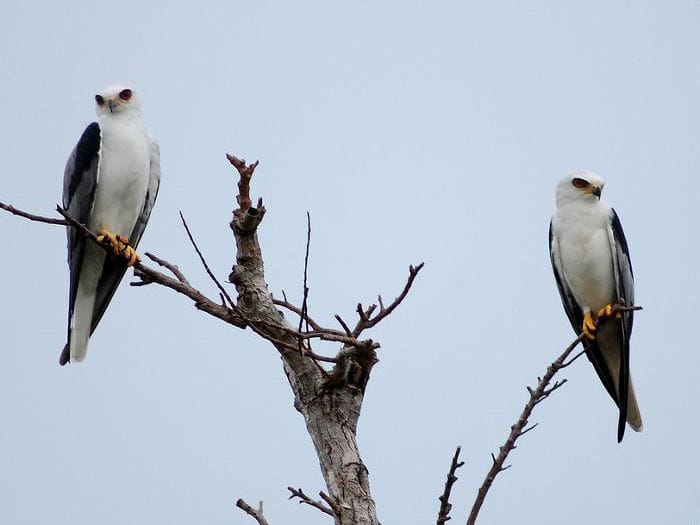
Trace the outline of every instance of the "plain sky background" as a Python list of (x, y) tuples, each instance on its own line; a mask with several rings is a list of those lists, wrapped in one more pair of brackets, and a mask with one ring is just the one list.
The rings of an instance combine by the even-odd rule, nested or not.
[[(693, 525), (700, 523), (700, 361), (697, 338), (700, 292), (698, 235), (700, 183), (700, 4), (693, 1), (645, 2), (115, 2), (6, 2), (0, 20), (0, 150), (3, 160), (0, 200), (49, 216), (61, 197), (64, 162), (85, 126), (94, 118), (94, 93), (113, 82), (130, 82), (142, 96), (144, 120), (161, 145), (163, 176), (159, 199), (140, 247), (178, 264), (191, 281), (212, 297), (217, 296), (188, 243), (176, 213), (182, 209), (217, 275), (226, 278), (234, 258), (229, 216), (234, 207), (235, 177), (223, 154), (261, 160), (252, 192), (263, 196), (269, 211), (259, 231), (271, 291), (301, 299), (306, 212), (311, 212), (310, 312), (330, 325), (336, 312), (351, 321), (356, 303), (395, 295), (403, 285), (409, 263), (427, 262), (406, 304), (370, 334), (383, 345), (367, 393), (358, 436), (382, 523), (434, 523), (448, 463), (458, 443), (466, 460), (452, 497), (454, 522), (463, 522), (491, 460), (528, 397), (525, 390), (573, 338), (551, 274), (546, 237), (556, 182), (566, 173), (585, 167), (608, 180), (603, 196), (618, 209), (630, 246), (642, 311), (635, 320), (631, 367), (646, 428), (615, 443), (617, 412), (586, 359), (563, 372), (569, 383), (538, 408), (532, 421), (541, 423), (511, 455), (512, 468), (498, 477), (482, 511), (480, 524), (527, 523)], [(273, 348), (248, 331), (237, 330), (197, 311), (185, 298), (160, 287), (131, 288), (124, 282), (92, 340), (85, 363), (60, 369), (56, 361), (66, 338), (67, 273), (64, 228), (32, 223), (0, 214), (0, 290), (2, 294), (0, 390), (0, 524), (245, 524), (253, 521), (233, 506), (236, 499), (263, 500), (270, 525), (329, 523), (327, 515), (287, 500), (287, 485), (300, 486), (311, 495), (325, 488), (313, 449)]]

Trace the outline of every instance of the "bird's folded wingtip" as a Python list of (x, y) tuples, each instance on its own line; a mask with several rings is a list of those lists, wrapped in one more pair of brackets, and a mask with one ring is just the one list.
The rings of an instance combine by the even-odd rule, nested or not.
[(60, 355), (59, 360), (59, 365), (62, 366), (66, 365), (70, 360), (70, 355), (69, 346), (70, 345), (66, 344), (63, 349)]

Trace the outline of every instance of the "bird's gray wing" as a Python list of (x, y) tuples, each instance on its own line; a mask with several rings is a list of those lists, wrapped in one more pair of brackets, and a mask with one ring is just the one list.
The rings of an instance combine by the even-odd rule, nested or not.
[[(91, 329), (91, 333), (95, 330), (112, 298), (128, 267), (123, 258), (108, 254), (106, 258), (97, 289)], [(152, 139), (148, 188), (145, 200), (140, 214), (129, 238), (129, 245), (136, 250), (148, 221), (158, 193), (160, 181), (160, 154), (157, 142)]]
[[(93, 122), (87, 126), (71, 154), (67, 162), (64, 173), (63, 196), (63, 206), (74, 219), (84, 224), (87, 223), (94, 204), (95, 192), (98, 176), (101, 146), (101, 132), (98, 122)], [(70, 331), (70, 323), (72, 318), (86, 240), (84, 236), (77, 233), (70, 225), (67, 229), (67, 247), (70, 278), (69, 287), (68, 341), (60, 357), (60, 364), (65, 364), (69, 359)]]
[[(628, 246), (619, 218), (614, 209), (611, 209), (609, 230), (608, 232), (611, 245), (617, 299), (623, 300), (626, 305), (630, 306), (634, 305), (634, 280)], [(618, 442), (623, 438), (627, 418), (628, 406), (630, 343), (633, 321), (633, 311), (623, 313), (619, 322), (613, 319), (618, 331), (617, 343), (620, 347), (619, 352), (620, 359), (619, 372), (619, 392), (618, 405), (620, 410), (618, 426)]]
[[(583, 312), (576, 300), (567, 282), (562, 266), (558, 241), (553, 231), (553, 225), (550, 221), (549, 237), (550, 257), (554, 274), (564, 309), (573, 329), (577, 335), (582, 334)], [(609, 369), (597, 341), (584, 338), (582, 343), (587, 355), (606, 390), (617, 404), (617, 392)]]
[(131, 247), (135, 248), (138, 244), (142, 236), (154, 205), (158, 194), (161, 174), (160, 163), (160, 152), (158, 144), (154, 139), (151, 139), (151, 146), (150, 167), (149, 180), (147, 192), (143, 207), (129, 239)]
[(553, 232), (553, 221), (550, 221), (549, 238), (550, 258), (555, 278), (565, 312), (575, 332), (580, 335), (583, 319), (583, 313), (580, 307), (576, 301), (569, 287), (563, 272), (558, 242)]

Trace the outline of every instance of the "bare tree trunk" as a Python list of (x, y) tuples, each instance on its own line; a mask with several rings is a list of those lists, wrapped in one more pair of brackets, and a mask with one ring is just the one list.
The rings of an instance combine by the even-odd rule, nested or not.
[(361, 408), (363, 394), (358, 390), (354, 392), (347, 388), (331, 391), (306, 404), (302, 404), (301, 410), (320, 461), (321, 469), (333, 502), (334, 500), (335, 524), (340, 525), (360, 524), (365, 525), (378, 525), (375, 503), (371, 496), (367, 469), (360, 456), (356, 440), (356, 427)]
[[(351, 347), (344, 347), (332, 372), (327, 372), (307, 353), (309, 349), (306, 343), (302, 345), (294, 333), (296, 329), (289, 324), (275, 305), (264, 278), (263, 260), (256, 231), (266, 211), (259, 201), (258, 207), (238, 210), (231, 224), (237, 247), (236, 263), (230, 276), (238, 292), (237, 306), (248, 325), (257, 332), (264, 332), (267, 339), (271, 340), (280, 353), (284, 369), (294, 395), (294, 406), (303, 416), (316, 451), (329, 493), (327, 501), (332, 508), (336, 525), (379, 525), (375, 504), (369, 488), (368, 471), (360, 456), (356, 440), (356, 431), (362, 405), (364, 389), (376, 357), (370, 340), (362, 353)], [(248, 188), (241, 188), (242, 195)]]

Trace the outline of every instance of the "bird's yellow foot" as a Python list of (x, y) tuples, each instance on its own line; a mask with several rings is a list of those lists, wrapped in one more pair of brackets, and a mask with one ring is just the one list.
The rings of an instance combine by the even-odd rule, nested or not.
[(127, 238), (120, 235), (116, 235), (112, 232), (104, 228), (100, 228), (97, 238), (97, 241), (110, 247), (115, 254), (116, 255), (124, 257), (128, 266), (132, 266), (140, 260), (134, 249), (130, 246)]
[(620, 312), (614, 313), (613, 306), (612, 304), (608, 304), (600, 309), (598, 313), (598, 318), (609, 318), (614, 317), (618, 319), (622, 318)]
[(115, 254), (121, 253), (122, 247), (116, 235), (110, 231), (104, 228), (100, 228), (98, 233), (97, 240), (100, 243), (107, 245), (111, 247)]
[(585, 336), (586, 337), (591, 340), (595, 340), (597, 328), (597, 324), (589, 310), (584, 315), (582, 326), (582, 330)]
[(132, 266), (140, 260), (135, 250), (130, 246), (127, 238), (123, 236), (117, 236), (117, 240), (120, 246), (119, 253), (125, 258), (127, 262), (127, 266)]

